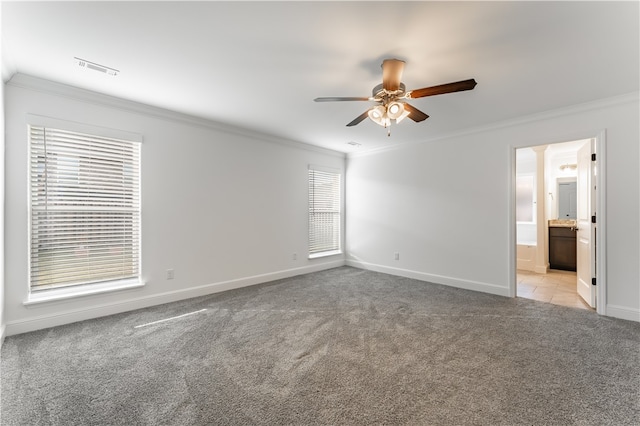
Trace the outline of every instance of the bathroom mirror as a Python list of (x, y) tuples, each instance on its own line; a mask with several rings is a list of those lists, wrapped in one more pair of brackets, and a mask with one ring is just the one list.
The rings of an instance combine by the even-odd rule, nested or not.
[(577, 185), (575, 180), (571, 181), (558, 181), (558, 219), (576, 219), (577, 215), (577, 203), (576, 199), (577, 193)]

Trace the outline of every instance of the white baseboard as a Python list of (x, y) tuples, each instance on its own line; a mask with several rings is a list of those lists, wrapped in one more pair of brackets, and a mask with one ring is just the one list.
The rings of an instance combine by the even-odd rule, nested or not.
[(385, 273), (392, 275), (400, 276), (443, 285), (470, 290), (493, 294), (502, 296), (509, 297), (509, 288), (487, 283), (476, 281), (461, 279), (404, 269), (385, 266), (352, 260), (347, 260), (346, 265), (362, 269)]
[(540, 274), (547, 274), (549, 271), (549, 264), (545, 265), (536, 265), (534, 268), (534, 272)]
[(606, 304), (606, 316), (608, 316), (631, 321), (640, 322), (640, 310), (630, 308), (616, 305)]
[(134, 298), (120, 302), (105, 304), (97, 306), (93, 305), (83, 309), (60, 311), (53, 315), (43, 315), (22, 320), (10, 321), (1, 329), (3, 337), (14, 335), (90, 319), (96, 318), (187, 299), (268, 282), (276, 280), (338, 267), (345, 265), (344, 259), (319, 263), (308, 266), (236, 279), (153, 295)]
[(4, 325), (0, 326), (0, 350), (4, 342), (6, 329), (5, 325), (3, 324)]

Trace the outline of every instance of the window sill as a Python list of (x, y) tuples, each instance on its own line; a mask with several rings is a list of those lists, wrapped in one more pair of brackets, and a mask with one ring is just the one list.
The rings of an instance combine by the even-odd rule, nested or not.
[(143, 287), (145, 283), (137, 279), (114, 281), (104, 283), (94, 284), (63, 288), (58, 289), (44, 290), (29, 294), (27, 300), (23, 302), (23, 306), (27, 306), (44, 303), (71, 299), (81, 297), (106, 293)]
[(333, 250), (331, 251), (327, 251), (318, 253), (310, 254), (307, 259), (312, 259), (319, 258), (336, 255), (339, 255), (343, 253), (341, 250)]

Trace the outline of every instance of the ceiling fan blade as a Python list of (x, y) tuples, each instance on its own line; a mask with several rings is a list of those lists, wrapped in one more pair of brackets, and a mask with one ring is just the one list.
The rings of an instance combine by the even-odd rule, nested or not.
[(368, 114), (369, 110), (367, 110), (345, 126), (349, 127), (354, 126), (358, 124), (368, 117)]
[(407, 97), (412, 99), (443, 94), (461, 91), (472, 90), (476, 86), (477, 82), (473, 79), (472, 79), (445, 84), (420, 89), (412, 90), (407, 93)]
[(367, 97), (320, 97), (313, 100), (316, 102), (326, 102), (345, 101), (368, 101), (371, 99)]
[(423, 121), (429, 117), (428, 115), (409, 104), (408, 103), (404, 103), (404, 107), (408, 112), (409, 110), (409, 114), (407, 117), (411, 119), (416, 122), (420, 122)]
[(399, 89), (404, 68), (405, 62), (397, 59), (387, 59), (382, 62), (383, 76), (383, 89), (390, 91), (395, 91)]

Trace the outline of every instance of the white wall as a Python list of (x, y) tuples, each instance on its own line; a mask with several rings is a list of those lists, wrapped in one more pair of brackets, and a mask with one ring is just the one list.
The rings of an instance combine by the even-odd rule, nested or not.
[[(606, 252), (606, 315), (640, 321), (640, 281), (638, 262), (640, 258), (639, 198), (639, 121), (638, 92), (628, 95), (542, 114), (447, 138), (410, 145), (398, 144), (386, 151), (350, 156), (347, 162), (347, 264), (440, 283), (505, 295), (513, 294), (515, 261), (511, 257), (515, 240), (515, 223), (510, 217), (512, 210), (515, 148), (589, 138), (606, 130), (606, 240), (599, 247)], [(400, 252), (400, 260), (394, 260), (394, 252)]]
[[(24, 76), (16, 75), (6, 86), (6, 154), (7, 158), (6, 261), (5, 317), (8, 335), (107, 314), (342, 265), (345, 257), (339, 256), (307, 260), (308, 201), (307, 168), (310, 163), (344, 170), (344, 155), (291, 142), (278, 143), (268, 137), (55, 84)], [(28, 291), (27, 255), (28, 251), (27, 149), (26, 114), (41, 115), (142, 134), (144, 139), (142, 147), (142, 276), (147, 285), (140, 289), (79, 298), (62, 302), (24, 306)], [(165, 271), (170, 268), (175, 269), (175, 280), (165, 280)]]
[[(4, 195), (5, 191), (5, 137), (4, 92), (5, 88), (4, 83), (0, 78), (0, 347), (4, 339), (5, 333), (4, 302), (4, 289), (5, 285), (4, 276), (4, 250), (5, 246), (4, 235), (4, 215), (5, 199)], [(2, 58), (2, 37), (0, 32), (0, 58)], [(0, 3), (0, 23), (2, 20), (2, 6)]]

